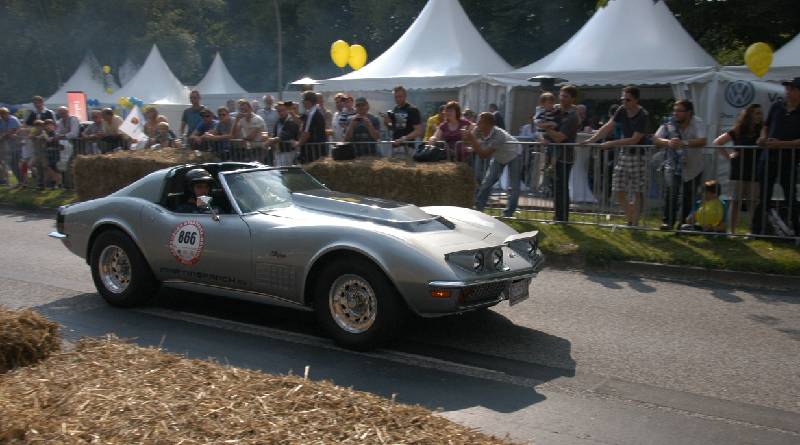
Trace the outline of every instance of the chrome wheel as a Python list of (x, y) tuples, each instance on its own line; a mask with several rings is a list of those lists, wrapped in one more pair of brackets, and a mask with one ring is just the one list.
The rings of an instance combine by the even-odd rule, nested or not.
[(104, 248), (100, 255), (98, 265), (98, 271), (102, 282), (105, 288), (109, 291), (116, 294), (124, 292), (129, 286), (131, 279), (131, 264), (127, 255), (123, 249), (115, 245), (109, 245)]
[(330, 289), (329, 296), (329, 308), (333, 319), (339, 327), (349, 333), (359, 334), (369, 330), (375, 322), (377, 313), (377, 300), (374, 290), (368, 281), (356, 275), (348, 274), (341, 276), (335, 280)]

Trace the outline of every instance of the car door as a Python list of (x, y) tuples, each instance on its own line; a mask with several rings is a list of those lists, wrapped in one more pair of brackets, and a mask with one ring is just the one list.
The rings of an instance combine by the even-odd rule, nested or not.
[(152, 228), (148, 236), (156, 242), (151, 243), (150, 251), (151, 266), (159, 278), (166, 281), (172, 280), (192, 282), (230, 288), (252, 290), (252, 255), (250, 230), (239, 214), (220, 214), (218, 220), (212, 214), (197, 214), (173, 212), (157, 205), (150, 205), (145, 211), (144, 223)]

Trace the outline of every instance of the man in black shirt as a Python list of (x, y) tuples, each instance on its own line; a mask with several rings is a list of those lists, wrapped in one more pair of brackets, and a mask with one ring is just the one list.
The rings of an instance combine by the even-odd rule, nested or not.
[[(625, 147), (615, 163), (612, 179), (612, 191), (616, 192), (619, 205), (623, 208), (629, 226), (637, 225), (645, 187), (646, 161), (641, 148)], [(616, 124), (620, 124), (623, 133), (621, 139), (607, 141), (602, 144), (602, 149), (612, 146), (635, 145), (641, 144), (644, 137), (647, 133), (648, 117), (647, 111), (639, 105), (640, 90), (633, 86), (626, 86), (622, 91), (622, 104), (612, 119), (602, 127), (584, 143), (591, 143), (604, 138), (614, 130)], [(632, 193), (634, 197), (633, 203), (629, 198)]]
[(31, 99), (34, 106), (34, 110), (28, 115), (25, 121), (25, 126), (31, 127), (36, 120), (44, 121), (48, 119), (55, 121), (56, 119), (55, 115), (52, 110), (49, 109), (44, 106), (44, 102), (42, 96), (35, 96)]
[(299, 159), (300, 163), (307, 163), (312, 162), (323, 156), (326, 151), (325, 143), (327, 142), (325, 117), (318, 107), (316, 94), (312, 91), (306, 91), (303, 95), (303, 101), (305, 112), (302, 118), (303, 122), (303, 129), (298, 143), (301, 147)]
[(299, 126), (293, 119), (289, 113), (289, 108), (285, 102), (282, 101), (277, 103), (276, 110), (278, 114), (278, 119), (274, 127), (270, 129), (271, 134), (276, 135), (267, 142), (272, 147), (272, 151), (277, 151), (274, 157), (276, 166), (292, 166), (297, 155), (297, 151), (298, 141), (300, 137), (300, 130)]
[(797, 164), (800, 158), (800, 76), (790, 81), (783, 82), (785, 89), (785, 101), (778, 101), (771, 107), (760, 137), (757, 142), (760, 146), (767, 148), (762, 153), (758, 168), (760, 199), (753, 217), (751, 230), (752, 234), (763, 234), (766, 218), (766, 209), (770, 203), (776, 179), (780, 176), (780, 183), (785, 197), (784, 201), (795, 237), (800, 231), (800, 217), (797, 202)]
[[(553, 149), (553, 156), (555, 163), (553, 179), (554, 195), (554, 220), (567, 222), (569, 218), (570, 197), (569, 192), (569, 178), (574, 159), (574, 146), (560, 146), (556, 145)], [(579, 124), (579, 120), (574, 103), (577, 97), (578, 91), (574, 85), (565, 85), (560, 89), (559, 96), (557, 127), (546, 127), (547, 138), (557, 144), (575, 144)]]
[(417, 108), (406, 102), (407, 98), (407, 90), (402, 86), (396, 86), (393, 90), (396, 105), (384, 118), (384, 123), (392, 132), (393, 146), (398, 146), (422, 136), (423, 132), (420, 112)]

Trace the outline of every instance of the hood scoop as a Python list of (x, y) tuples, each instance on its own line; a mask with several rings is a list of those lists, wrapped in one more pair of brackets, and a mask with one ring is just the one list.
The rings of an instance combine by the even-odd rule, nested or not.
[(362, 219), (404, 223), (409, 223), (433, 220), (438, 217), (426, 213), (417, 206), (378, 198), (374, 198), (326, 190), (316, 190), (292, 194), (293, 204), (311, 210)]
[(454, 225), (442, 217), (429, 214), (415, 205), (375, 198), (326, 190), (316, 190), (293, 193), (293, 204), (298, 207), (314, 211), (323, 212), (328, 214), (356, 219), (393, 227), (402, 230), (412, 232), (424, 232), (446, 230), (452, 230)]

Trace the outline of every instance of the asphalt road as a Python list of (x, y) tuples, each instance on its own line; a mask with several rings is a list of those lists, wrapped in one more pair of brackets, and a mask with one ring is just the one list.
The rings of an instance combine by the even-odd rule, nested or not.
[(544, 444), (601, 443), (639, 444), (800, 443), (800, 294), (760, 290), (756, 285), (746, 290), (713, 283), (640, 278), (628, 275), (546, 270), (533, 282), (531, 299), (513, 308), (503, 305), (486, 312), (435, 320), (413, 320), (387, 349), (364, 355), (342, 350), (320, 336), (309, 313), (180, 292), (162, 292), (152, 306), (128, 312), (108, 307), (94, 291), (87, 265), (45, 234), (53, 228), (52, 215), (0, 209), (0, 305), (33, 307), (62, 324), (68, 340), (112, 332), (146, 345), (159, 345), (171, 351), (279, 373), (299, 372), (310, 365), (312, 378), (321, 378), (436, 409), (451, 419), (499, 435)]

